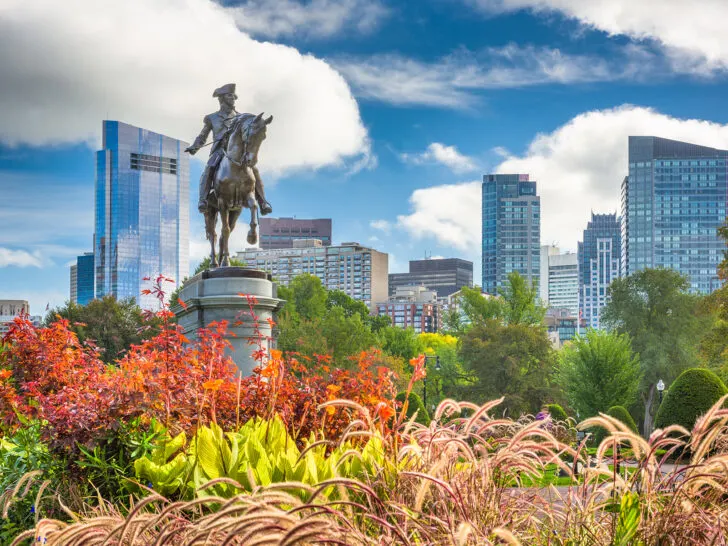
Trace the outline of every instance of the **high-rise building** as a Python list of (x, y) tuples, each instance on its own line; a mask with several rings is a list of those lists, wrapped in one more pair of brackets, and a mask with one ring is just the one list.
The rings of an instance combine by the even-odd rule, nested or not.
[(183, 152), (188, 143), (117, 121), (103, 121), (103, 149), (98, 151), (96, 157), (95, 239), (94, 261), (96, 298), (111, 295), (120, 298), (133, 297), (143, 309), (156, 309), (159, 305), (155, 297), (141, 294), (145, 277), (153, 278), (160, 274), (179, 282), (188, 275), (189, 233), (189, 157)]
[(398, 286), (394, 292), (386, 302), (379, 302), (375, 305), (378, 316), (390, 316), (393, 326), (401, 328), (413, 328), (416, 334), (427, 333), (435, 333), (442, 329), (442, 306), (438, 301), (438, 296), (437, 292), (420, 285)]
[(71, 303), (77, 303), (77, 286), (78, 282), (77, 277), (77, 264), (72, 264), (70, 267), (70, 297), (69, 299)]
[(89, 252), (77, 257), (76, 271), (77, 273), (76, 296), (76, 302), (80, 305), (86, 305), (95, 298), (95, 293), (94, 287), (95, 283), (94, 252)]
[(293, 248), (293, 241), (303, 239), (318, 239), (322, 241), (323, 246), (330, 246), (332, 242), (332, 219), (326, 219), (271, 218), (266, 217), (260, 217), (260, 249)]
[(473, 263), (466, 260), (456, 258), (436, 259), (413, 260), (409, 261), (409, 273), (389, 273), (389, 295), (393, 297), (398, 287), (417, 285), (423, 286), (436, 292), (437, 296), (441, 300), (458, 291), (464, 286), (473, 287)]
[(541, 245), (540, 250), (540, 262), (539, 266), (540, 270), (539, 277), (539, 298), (544, 305), (548, 305), (548, 293), (549, 291), (548, 286), (549, 264), (548, 257), (554, 255), (558, 255), (560, 251), (559, 247), (552, 245)]
[(531, 283), (538, 286), (540, 271), (540, 202), (535, 181), (529, 181), (529, 174), (490, 174), (483, 177), (482, 192), (482, 276), (483, 290), (489, 294), (495, 294), (499, 288), (506, 283), (508, 274), (516, 270)]
[(557, 309), (567, 309), (572, 317), (577, 317), (579, 308), (579, 282), (578, 261), (576, 253), (564, 253), (548, 256), (548, 306)]
[(592, 217), (583, 233), (583, 241), (578, 243), (579, 287), (579, 314), (581, 321), (586, 327), (595, 328), (601, 328), (600, 318), (601, 311), (607, 302), (607, 288), (614, 279), (620, 276), (621, 249), (620, 220), (616, 214), (596, 214), (592, 213)]
[(721, 259), (725, 244), (717, 235), (717, 228), (725, 221), (728, 195), (728, 151), (651, 136), (629, 136), (629, 174), (622, 183), (622, 266), (624, 274), (629, 275), (645, 268), (662, 267), (674, 269), (689, 277), (692, 289), (697, 292), (708, 293), (721, 286), (715, 270)]
[(386, 301), (388, 294), (388, 254), (352, 242), (326, 247), (317, 239), (294, 241), (294, 249), (247, 249), (237, 253), (237, 259), (244, 261), (248, 267), (264, 270), (271, 273), (275, 281), (286, 286), (297, 276), (305, 273), (317, 276), (328, 290), (339, 290), (364, 303), (373, 310), (375, 302)]

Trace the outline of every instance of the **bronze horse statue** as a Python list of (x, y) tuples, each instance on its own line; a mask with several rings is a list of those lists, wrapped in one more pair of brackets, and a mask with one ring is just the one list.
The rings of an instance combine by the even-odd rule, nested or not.
[[(273, 116), (264, 119), (262, 113), (256, 116), (252, 114), (241, 114), (235, 117), (232, 123), (224, 155), (215, 174), (207, 209), (204, 213), (206, 236), (211, 245), (211, 267), (229, 266), (229, 238), (244, 207), (251, 212), (250, 226), (247, 236), (247, 242), (252, 245), (258, 242), (258, 206), (255, 194), (256, 180), (259, 175), (256, 165), (259, 148), (266, 136), (266, 127), (272, 122)], [(221, 232), (219, 242), (219, 251), (216, 257), (216, 227), (218, 213), (221, 221)]]

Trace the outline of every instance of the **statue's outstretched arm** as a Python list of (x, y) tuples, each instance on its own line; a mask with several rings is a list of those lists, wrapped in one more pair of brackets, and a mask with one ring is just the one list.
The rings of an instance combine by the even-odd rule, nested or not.
[(210, 133), (212, 130), (212, 125), (207, 116), (203, 120), (203, 127), (201, 131), (197, 137), (192, 145), (185, 150), (187, 152), (193, 155), (203, 146), (204, 146)]

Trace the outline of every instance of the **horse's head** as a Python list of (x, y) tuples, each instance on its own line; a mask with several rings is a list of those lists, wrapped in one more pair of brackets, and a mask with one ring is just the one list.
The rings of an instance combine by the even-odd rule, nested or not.
[(251, 138), (257, 136), (261, 142), (265, 139), (266, 135), (266, 130), (267, 126), (271, 123), (273, 119), (272, 115), (267, 118), (263, 117), (264, 113), (262, 112), (257, 116), (255, 117), (251, 125)]

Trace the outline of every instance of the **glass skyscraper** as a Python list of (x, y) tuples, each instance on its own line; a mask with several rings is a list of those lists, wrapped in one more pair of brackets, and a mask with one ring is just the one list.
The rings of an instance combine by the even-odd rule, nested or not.
[(708, 293), (720, 286), (715, 267), (721, 260), (725, 245), (715, 230), (725, 221), (728, 184), (726, 166), (728, 151), (655, 137), (629, 136), (629, 174), (622, 183), (622, 233), (623, 273), (628, 275), (647, 267), (664, 267), (674, 269), (689, 277), (692, 288), (695, 292)]
[(146, 283), (141, 279), (162, 274), (179, 282), (188, 275), (189, 232), (189, 158), (183, 151), (188, 144), (172, 138), (120, 122), (103, 121), (103, 148), (96, 155), (95, 241), (94, 260), (95, 264), (96, 298), (111, 294), (120, 299), (132, 296), (143, 309), (156, 309), (159, 305), (155, 297), (140, 294)]
[(621, 246), (620, 220), (616, 214), (592, 214), (591, 219), (583, 233), (583, 241), (578, 242), (579, 288), (579, 315), (582, 322), (589, 328), (601, 328), (600, 318), (601, 310), (607, 303), (607, 288), (614, 279), (620, 276)]
[(529, 181), (529, 174), (491, 174), (483, 176), (482, 193), (482, 275), (483, 291), (489, 294), (496, 294), (498, 288), (506, 283), (508, 274), (516, 270), (530, 282), (538, 285), (540, 273), (540, 197), (536, 194), (536, 181)]
[(76, 270), (76, 298), (75, 302), (81, 305), (85, 305), (94, 299), (95, 295), (94, 284), (95, 279), (94, 254), (90, 252), (77, 257)]

